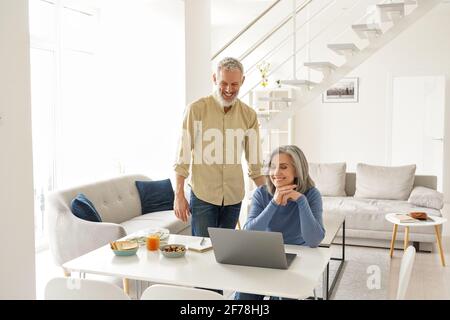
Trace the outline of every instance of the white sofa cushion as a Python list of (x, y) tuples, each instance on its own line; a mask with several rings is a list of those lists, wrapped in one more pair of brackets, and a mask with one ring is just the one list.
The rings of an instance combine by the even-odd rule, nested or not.
[(176, 217), (173, 210), (169, 210), (163, 211), (154, 212), (138, 216), (120, 224), (125, 228), (127, 234), (131, 234), (140, 230), (145, 229), (156, 227), (164, 228), (169, 229), (171, 234), (176, 234), (180, 233), (190, 225), (185, 223)]
[(346, 163), (309, 163), (309, 173), (312, 179), (315, 183), (317, 188), (323, 196), (346, 196), (345, 188), (346, 168)]
[[(346, 218), (346, 228), (350, 229), (359, 230), (387, 231), (392, 232), (393, 224), (384, 219), (387, 213), (400, 212), (422, 211), (431, 216), (441, 216), (440, 211), (435, 209), (422, 207), (414, 205), (406, 201), (392, 200), (364, 199), (359, 199), (352, 197), (323, 197), (323, 209), (324, 215), (335, 214), (344, 215)], [(434, 228), (423, 227), (419, 228), (411, 228), (411, 232), (430, 234), (434, 234)]]
[(356, 188), (355, 197), (358, 198), (380, 199), (401, 200), (407, 200), (411, 192), (414, 182), (416, 165), (410, 165), (394, 167), (376, 166), (360, 163), (357, 165), (356, 176)]
[(437, 209), (439, 210), (443, 208), (443, 194), (435, 190), (420, 186), (416, 186), (413, 190), (408, 200), (409, 203), (419, 206), (424, 207)]

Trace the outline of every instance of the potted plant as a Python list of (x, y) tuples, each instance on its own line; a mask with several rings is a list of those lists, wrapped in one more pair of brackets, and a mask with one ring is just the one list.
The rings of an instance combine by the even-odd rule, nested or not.
[(270, 63), (266, 62), (267, 61), (262, 61), (261, 63), (257, 65), (257, 67), (260, 72), (262, 78), (261, 83), (261, 84), (264, 88), (267, 87), (268, 83), (268, 76), (270, 68)]

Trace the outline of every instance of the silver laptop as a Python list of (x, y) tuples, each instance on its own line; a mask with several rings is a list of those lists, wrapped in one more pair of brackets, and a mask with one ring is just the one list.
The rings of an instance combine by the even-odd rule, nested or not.
[(288, 269), (297, 254), (285, 253), (282, 233), (278, 232), (252, 231), (208, 227), (208, 231), (212, 244), (216, 261), (220, 263), (227, 264), (261, 267), (279, 269)]

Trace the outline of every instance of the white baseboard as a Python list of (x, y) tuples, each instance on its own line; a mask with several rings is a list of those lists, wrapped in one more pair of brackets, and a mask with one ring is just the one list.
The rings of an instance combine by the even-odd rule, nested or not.
[[(385, 248), (388, 249), (390, 248), (390, 240), (371, 239), (359, 238), (355, 238), (351, 237), (351, 238), (346, 237), (346, 245), (362, 246), (367, 247)], [(435, 252), (435, 246), (433, 243), (425, 242), (420, 242), (419, 250), (426, 252)], [(403, 249), (403, 241), (396, 241), (394, 247), (396, 249)], [(342, 237), (337, 236), (333, 243), (342, 244)]]

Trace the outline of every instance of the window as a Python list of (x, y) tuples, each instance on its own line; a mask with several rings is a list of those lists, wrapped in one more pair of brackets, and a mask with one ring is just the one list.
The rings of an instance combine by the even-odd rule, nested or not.
[(176, 148), (185, 106), (184, 57), (184, 3), (180, 1), (154, 0), (150, 1), (134, 0), (97, 1), (87, 0), (29, 0), (30, 16), (34, 174), (36, 211), (36, 232), (38, 243), (45, 236), (45, 201), (49, 192), (119, 175), (137, 173), (147, 175), (155, 180), (173, 177), (172, 165), (175, 159)]
[(97, 21), (96, 10), (91, 8), (77, 8), (70, 1), (56, 0), (52, 1), (42, 0), (29, 0), (29, 19), (31, 46), (30, 53), (32, 102), (33, 165), (34, 169), (35, 221), (36, 243), (38, 247), (45, 243), (45, 204), (47, 194), (56, 188), (61, 186), (61, 167), (64, 162), (62, 158), (65, 153), (59, 146), (71, 141), (64, 140), (66, 130), (62, 123), (69, 123), (63, 119), (71, 116), (69, 111), (73, 109), (73, 104), (82, 105), (86, 109), (92, 106), (85, 100), (92, 101), (92, 92), (89, 83), (92, 78), (93, 70), (92, 66), (95, 54), (94, 46), (96, 33)]

